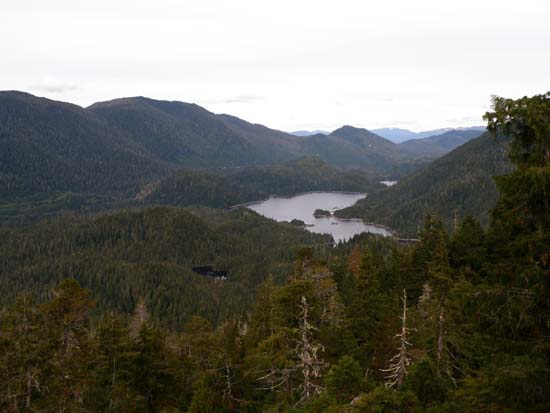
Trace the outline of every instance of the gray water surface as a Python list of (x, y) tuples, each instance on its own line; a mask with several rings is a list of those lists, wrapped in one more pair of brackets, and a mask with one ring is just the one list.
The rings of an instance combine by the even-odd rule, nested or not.
[(333, 212), (350, 206), (360, 199), (364, 198), (367, 194), (359, 193), (331, 192), (313, 192), (290, 197), (272, 197), (266, 200), (247, 205), (247, 207), (266, 217), (279, 221), (290, 221), (294, 219), (302, 220), (308, 225), (306, 229), (315, 233), (326, 233), (331, 234), (336, 242), (347, 240), (357, 234), (364, 232), (376, 233), (386, 236), (391, 234), (387, 229), (379, 226), (365, 224), (361, 219), (339, 219), (333, 216), (329, 217), (316, 218), (312, 215), (315, 209), (321, 209)]

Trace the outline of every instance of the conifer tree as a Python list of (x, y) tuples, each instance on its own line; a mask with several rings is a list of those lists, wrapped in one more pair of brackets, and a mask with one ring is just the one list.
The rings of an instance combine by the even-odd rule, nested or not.
[(136, 356), (126, 323), (118, 316), (111, 313), (102, 319), (98, 327), (94, 349), (95, 356), (93, 374), (93, 389), (90, 398), (90, 403), (98, 410), (110, 412), (129, 412), (135, 410), (141, 398), (131, 387), (133, 381), (134, 363)]
[(52, 371), (48, 384), (48, 391), (47, 398), (43, 400), (53, 409), (59, 411), (77, 411), (83, 408), (90, 382), (89, 368), (93, 358), (91, 347), (89, 323), (90, 312), (95, 306), (95, 302), (91, 299), (89, 291), (81, 288), (75, 279), (66, 279), (60, 283), (58, 287), (52, 291), (53, 299), (41, 306), (41, 310), (47, 319), (46, 324), (53, 349), (53, 353), (47, 364)]
[(12, 308), (0, 316), (0, 382), (4, 384), (0, 385), (0, 410), (6, 411), (24, 409), (31, 412), (34, 408), (35, 399), (41, 395), (48, 384), (47, 373), (44, 369), (44, 365), (51, 355), (51, 348), (48, 340), (47, 331), (44, 327), (44, 320), (28, 296), (20, 296)]
[[(509, 174), (495, 178), (501, 196), (491, 215), (491, 226), (488, 236), (492, 258), (495, 263), (492, 270), (493, 274), (506, 284), (507, 289), (506, 293), (516, 297), (512, 301), (533, 295), (535, 312), (523, 313), (523, 328), (515, 331), (541, 336), (541, 330), (550, 331), (550, 325), (548, 315), (550, 311), (550, 92), (532, 97), (524, 97), (516, 100), (494, 97), (492, 111), (485, 114), (489, 129), (494, 135), (505, 134), (512, 138), (509, 155), (516, 168)], [(535, 325), (528, 326), (529, 317)]]
[(471, 216), (466, 216), (458, 225), (452, 236), (449, 249), (449, 255), (451, 266), (457, 269), (461, 269), (465, 275), (470, 276), (480, 271), (487, 258), (487, 251), (484, 231), (480, 224)]

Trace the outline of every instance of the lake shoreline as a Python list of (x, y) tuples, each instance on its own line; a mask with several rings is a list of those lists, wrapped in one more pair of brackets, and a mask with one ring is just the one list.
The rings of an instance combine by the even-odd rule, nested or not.
[[(304, 222), (300, 227), (314, 233), (326, 233), (332, 235), (336, 242), (347, 241), (355, 235), (365, 232), (395, 238), (395, 234), (392, 229), (383, 225), (374, 223), (366, 223), (362, 218), (340, 218), (333, 213), (344, 209), (367, 197), (369, 193), (350, 191), (308, 191), (290, 195), (280, 195), (272, 194), (265, 199), (234, 205), (230, 209), (248, 208), (266, 217), (279, 222), (290, 222), (297, 220)], [(330, 216), (316, 217), (314, 212), (319, 210), (330, 211)]]
[[(301, 192), (290, 195), (283, 195), (271, 194), (266, 198), (258, 200), (240, 204), (228, 207), (226, 208), (230, 211), (251, 205), (264, 202), (270, 199), (275, 198), (283, 198), (288, 199), (299, 196), (303, 195), (319, 193), (336, 193), (341, 194), (360, 195), (364, 195), (363, 199), (367, 197), (368, 193), (348, 191), (304, 191), (306, 192)], [(360, 219), (358, 218), (351, 218), (354, 219)]]

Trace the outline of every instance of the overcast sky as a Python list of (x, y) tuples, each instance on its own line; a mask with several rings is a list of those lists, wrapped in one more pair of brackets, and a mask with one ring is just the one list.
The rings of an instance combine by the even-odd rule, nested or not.
[(461, 0), (457, 1), (391, 0), (325, 1), (287, 0), (107, 0), (0, 0), (0, 90), (16, 89), (85, 106), (97, 101), (136, 95), (197, 103), (216, 113), (229, 113), (253, 122), (284, 130), (309, 129), (333, 129), (345, 124), (369, 128), (394, 126), (416, 130), (482, 124), (481, 116), (489, 106), (492, 93), (510, 98), (550, 91), (550, 0)]

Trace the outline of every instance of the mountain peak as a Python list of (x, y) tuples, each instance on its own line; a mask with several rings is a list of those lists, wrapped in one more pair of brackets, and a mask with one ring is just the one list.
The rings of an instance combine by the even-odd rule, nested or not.
[(381, 144), (389, 144), (393, 146), (394, 144), (390, 141), (366, 129), (362, 128), (355, 127), (350, 125), (345, 125), (333, 131), (329, 136), (336, 136), (357, 144), (370, 144), (374, 143)]

